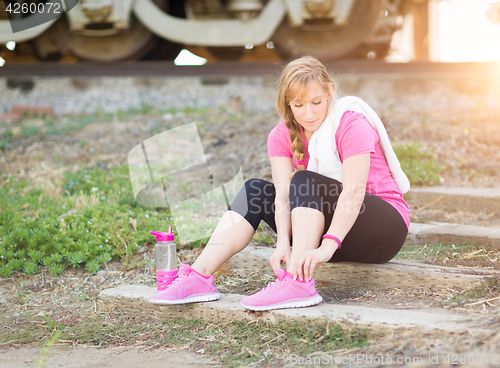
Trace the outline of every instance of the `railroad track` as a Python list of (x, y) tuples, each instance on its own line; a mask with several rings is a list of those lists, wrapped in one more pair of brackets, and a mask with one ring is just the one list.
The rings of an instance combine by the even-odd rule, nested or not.
[[(47, 62), (39, 63), (8, 63), (0, 69), (0, 77), (88, 77), (111, 76), (158, 76), (171, 77), (194, 76), (218, 76), (222, 77), (243, 76), (257, 76), (276, 75), (286, 62), (226, 62), (208, 63), (202, 66), (176, 66), (173, 62), (141, 61), (109, 64), (103, 64), (84, 62), (69, 64)], [(435, 63), (431, 62), (389, 63), (381, 61), (353, 60), (341, 60), (325, 64), (329, 70), (338, 74), (374, 74), (401, 75), (419, 77), (465, 77), (472, 76), (477, 77), (500, 78), (500, 62)]]

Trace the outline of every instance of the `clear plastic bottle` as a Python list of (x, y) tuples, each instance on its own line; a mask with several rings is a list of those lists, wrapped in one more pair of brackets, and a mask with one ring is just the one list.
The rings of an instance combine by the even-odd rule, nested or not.
[(174, 234), (172, 230), (172, 226), (169, 226), (169, 233), (154, 231), (150, 233), (156, 237), (155, 254), (156, 270), (157, 290), (159, 291), (163, 291), (174, 281), (177, 276), (177, 264), (176, 245), (174, 241)]

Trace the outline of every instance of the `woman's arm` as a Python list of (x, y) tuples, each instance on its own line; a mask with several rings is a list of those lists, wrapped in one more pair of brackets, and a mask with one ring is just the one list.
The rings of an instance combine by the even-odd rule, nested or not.
[[(350, 230), (357, 218), (364, 200), (370, 164), (370, 153), (367, 153), (359, 155), (353, 156), (343, 161), (342, 176), (342, 181), (343, 189), (339, 197), (331, 224), (327, 232), (328, 234), (335, 235), (341, 242)], [(326, 262), (331, 258), (339, 246), (333, 239), (324, 239), (319, 248), (303, 252), (297, 259), (294, 269), (294, 275), (299, 278), (309, 280), (312, 278), (315, 267), (320, 264)]]
[(270, 263), (273, 270), (281, 267), (281, 261), (288, 262), (291, 251), (290, 245), (291, 227), (291, 223), (289, 201), (290, 176), (293, 172), (293, 164), (291, 158), (283, 157), (270, 157), (271, 168), (272, 172), (272, 177), (276, 192), (275, 203), (275, 219), (277, 230), (277, 238), (276, 249), (270, 259)]

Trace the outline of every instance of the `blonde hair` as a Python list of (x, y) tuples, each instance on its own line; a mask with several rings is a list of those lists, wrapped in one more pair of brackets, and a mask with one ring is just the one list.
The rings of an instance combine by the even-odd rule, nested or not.
[[(278, 114), (285, 120), (287, 128), (289, 129), (293, 155), (299, 162), (305, 159), (305, 146), (302, 138), (301, 129), (302, 127), (295, 121), (294, 116), (289, 104), (291, 100), (296, 99), (300, 102), (304, 100), (311, 82), (315, 81), (322, 86), (332, 101), (336, 101), (338, 86), (334, 79), (330, 77), (324, 65), (315, 58), (310, 56), (306, 56), (290, 62), (286, 65), (281, 74), (278, 84), (278, 95), (277, 104)], [(299, 164), (298, 171), (305, 170), (305, 166)]]

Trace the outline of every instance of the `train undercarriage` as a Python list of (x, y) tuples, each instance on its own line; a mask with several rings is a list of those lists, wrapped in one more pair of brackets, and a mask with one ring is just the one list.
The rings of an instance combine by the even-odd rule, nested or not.
[[(182, 48), (204, 49), (216, 60), (239, 60), (246, 49), (263, 45), (272, 45), (276, 54), (283, 60), (305, 55), (314, 55), (324, 62), (344, 58), (384, 58), (389, 51), (393, 33), (402, 27), (404, 16), (411, 0), (0, 0), (0, 45), (15, 42), (19, 47), (19, 53), (29, 53), (39, 60), (58, 60), (69, 55), (81, 60), (100, 62), (113, 62), (144, 59), (173, 60)], [(47, 10), (49, 5), (59, 3), (66, 10), (61, 15), (43, 23), (39, 20), (42, 10)]]

